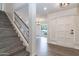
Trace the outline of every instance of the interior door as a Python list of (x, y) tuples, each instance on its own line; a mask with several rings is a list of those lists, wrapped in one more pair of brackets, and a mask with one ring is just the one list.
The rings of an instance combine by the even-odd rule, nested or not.
[(51, 28), (51, 33), (52, 31), (51, 36), (52, 40), (60, 44), (69, 46), (73, 46), (74, 40), (74, 30), (75, 32), (74, 27), (74, 20), (73, 16), (68, 16), (66, 17), (57, 18), (52, 20), (51, 20), (50, 24)]

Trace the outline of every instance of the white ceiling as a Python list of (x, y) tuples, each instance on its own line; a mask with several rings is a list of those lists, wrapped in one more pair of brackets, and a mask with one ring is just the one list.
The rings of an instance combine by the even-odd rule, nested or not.
[[(74, 4), (71, 3), (70, 5), (63, 8), (59, 7), (58, 3), (37, 3), (36, 5), (36, 9), (37, 17), (44, 17), (48, 14), (58, 11), (70, 8), (76, 7), (78, 4), (76, 3), (77, 4), (73, 3)], [(44, 10), (45, 6), (47, 9), (48, 10)]]
[[(62, 10), (75, 7), (79, 5), (77, 3), (75, 4), (76, 3), (71, 3), (70, 5), (63, 8), (59, 7), (59, 3), (36, 3), (36, 13), (37, 17), (44, 17), (49, 14), (52, 13)], [(23, 7), (21, 7), (20, 10), (16, 10), (19, 12), (17, 13), (21, 13), (24, 19), (24, 15), (26, 17), (28, 14), (28, 8), (29, 10), (28, 5), (26, 2), (26, 4), (20, 4), (25, 6)], [(46, 6), (47, 10), (44, 10), (44, 9)], [(16, 5), (21, 5), (19, 4), (18, 4)]]

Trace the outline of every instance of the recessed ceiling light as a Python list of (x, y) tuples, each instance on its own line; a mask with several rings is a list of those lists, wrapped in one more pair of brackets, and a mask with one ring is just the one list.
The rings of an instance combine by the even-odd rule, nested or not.
[(43, 8), (45, 12), (47, 9), (47, 7), (46, 7)]

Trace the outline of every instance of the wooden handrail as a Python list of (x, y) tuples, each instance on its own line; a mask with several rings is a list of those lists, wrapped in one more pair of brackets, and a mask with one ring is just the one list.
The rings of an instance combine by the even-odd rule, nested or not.
[(25, 26), (29, 29), (29, 28), (24, 22), (17, 14), (16, 12), (13, 13), (23, 22)]
[[(29, 31), (29, 28), (23, 21), (16, 13), (15, 11), (14, 13), (23, 23), (28, 29)], [(21, 31), (16, 23), (15, 23), (17, 27), (22, 34), (25, 39), (27, 40), (27, 43), (29, 43), (28, 39), (27, 39)], [(16, 21), (18, 22), (17, 19)], [(29, 32), (28, 31), (28, 33), (29, 33)], [(27, 34), (27, 36), (28, 36), (28, 35)]]

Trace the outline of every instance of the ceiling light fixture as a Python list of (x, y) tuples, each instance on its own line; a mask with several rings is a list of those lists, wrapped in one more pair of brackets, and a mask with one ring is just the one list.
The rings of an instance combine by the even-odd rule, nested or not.
[(60, 7), (65, 7), (69, 5), (71, 3), (60, 3)]
[(47, 9), (47, 7), (46, 7), (43, 8), (45, 12)]

